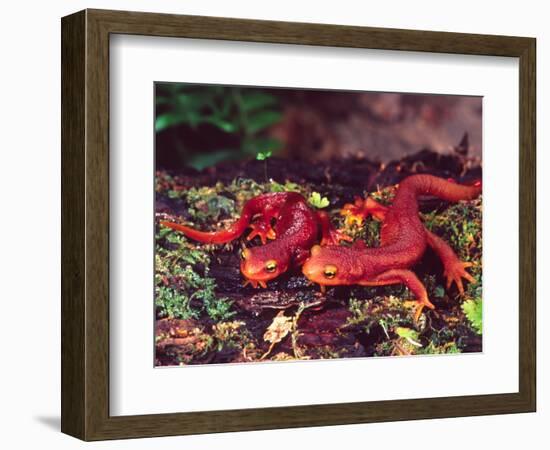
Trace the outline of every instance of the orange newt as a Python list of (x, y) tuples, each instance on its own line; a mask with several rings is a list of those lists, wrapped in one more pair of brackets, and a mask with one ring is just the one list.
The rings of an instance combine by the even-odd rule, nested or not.
[[(171, 222), (161, 221), (161, 225), (181, 232), (191, 239), (204, 243), (225, 244), (240, 237), (248, 227), (253, 228), (246, 240), (259, 236), (264, 246), (247, 248), (242, 251), (241, 271), (246, 279), (245, 284), (250, 284), (255, 287), (267, 287), (267, 281), (274, 279), (291, 267), (302, 265), (309, 255), (310, 248), (317, 242), (320, 234), (322, 234), (321, 244), (337, 244), (338, 240), (350, 239), (333, 229), (326, 213), (314, 211), (301, 194), (293, 192), (265, 193), (245, 202), (240, 218), (226, 230), (207, 232)], [(274, 219), (276, 224), (271, 227)], [(267, 243), (268, 238), (273, 241)]]
[(432, 195), (445, 200), (454, 202), (474, 199), (481, 194), (481, 182), (471, 186), (461, 185), (430, 175), (414, 175), (407, 178), (399, 184), (393, 203), (390, 207), (386, 207), (369, 198), (364, 201), (358, 199), (354, 205), (346, 205), (341, 213), (356, 217), (359, 221), (371, 214), (374, 218), (382, 221), (380, 246), (375, 248), (366, 248), (364, 241), (356, 241), (352, 247), (330, 245), (325, 247), (315, 246), (311, 249), (311, 256), (302, 267), (303, 274), (310, 280), (321, 285), (322, 290), (326, 286), (347, 285), (380, 286), (394, 284), (405, 284), (417, 298), (417, 305), (414, 318), (416, 322), (425, 306), (434, 310), (434, 305), (430, 302), (424, 285), (410, 269), (415, 264), (419, 261), (428, 245), (435, 251), (443, 263), (447, 290), (454, 281), (460, 293), (464, 293), (462, 278), (472, 282), (473, 278), (465, 269), (473, 264), (461, 261), (446, 242), (425, 228), (419, 217), (418, 195)]

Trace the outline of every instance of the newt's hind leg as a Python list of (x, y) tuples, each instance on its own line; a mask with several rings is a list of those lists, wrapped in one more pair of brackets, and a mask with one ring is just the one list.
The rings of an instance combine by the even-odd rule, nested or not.
[(370, 214), (378, 221), (384, 221), (388, 208), (369, 197), (362, 199), (356, 196), (353, 204), (347, 204), (341, 209), (340, 214), (346, 217), (346, 224), (350, 225), (354, 223), (361, 226), (363, 222)]
[(322, 211), (318, 211), (317, 215), (321, 230), (322, 237), (321, 238), (321, 246), (334, 245), (338, 245), (340, 241), (352, 242), (353, 240), (350, 236), (346, 235), (343, 231), (335, 229), (331, 223), (329, 215)]
[(446, 278), (446, 288), (449, 289), (454, 281), (456, 284), (460, 294), (464, 295), (464, 290), (462, 278), (463, 278), (470, 282), (475, 282), (475, 280), (465, 269), (473, 265), (469, 262), (462, 262), (458, 257), (450, 246), (441, 238), (430, 231), (426, 230), (426, 233), (428, 244), (437, 254), (443, 263), (444, 269), (444, 275)]
[(403, 284), (408, 287), (417, 299), (417, 305), (414, 314), (414, 319), (417, 323), (424, 307), (431, 309), (435, 309), (435, 307), (429, 300), (425, 286), (412, 271), (404, 269), (391, 269), (375, 277), (374, 279), (362, 282), (359, 284), (367, 286), (380, 286), (394, 284)]

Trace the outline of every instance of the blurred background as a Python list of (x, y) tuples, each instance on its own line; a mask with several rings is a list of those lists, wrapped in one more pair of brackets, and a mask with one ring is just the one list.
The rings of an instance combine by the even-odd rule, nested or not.
[(320, 162), (338, 159), (363, 159), (385, 163), (425, 150), (441, 154), (451, 153), (461, 147), (471, 156), (481, 161), (482, 131), (482, 97), (468, 96), (330, 91), (295, 89), (275, 89), (177, 83), (155, 83), (156, 116), (155, 120), (157, 169), (178, 170), (189, 168), (200, 170), (225, 162), (279, 157), (312, 162)]

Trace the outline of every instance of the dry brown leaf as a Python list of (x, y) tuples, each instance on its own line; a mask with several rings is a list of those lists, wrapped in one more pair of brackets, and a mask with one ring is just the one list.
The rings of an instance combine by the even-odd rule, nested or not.
[(280, 342), (292, 329), (293, 325), (293, 317), (287, 317), (284, 315), (284, 311), (280, 311), (267, 329), (264, 335), (264, 340), (273, 344)]

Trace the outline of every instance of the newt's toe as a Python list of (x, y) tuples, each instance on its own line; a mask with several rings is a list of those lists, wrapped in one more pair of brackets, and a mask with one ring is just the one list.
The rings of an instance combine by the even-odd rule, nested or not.
[(426, 296), (425, 299), (419, 300), (418, 299), (417, 304), (414, 309), (414, 322), (415, 324), (419, 322), (420, 317), (423, 311), (424, 307), (426, 307), (434, 311), (435, 307)]
[(249, 241), (253, 239), (257, 236), (259, 236), (263, 245), (267, 244), (267, 238), (272, 240), (276, 238), (276, 234), (270, 224), (263, 221), (259, 221), (250, 225), (252, 231), (248, 234), (247, 239)]
[(259, 287), (263, 288), (267, 288), (267, 284), (266, 281), (258, 280), (260, 281), (256, 280), (248, 279), (247, 277), (243, 283), (243, 287), (245, 287), (250, 284), (253, 288), (258, 289)]
[(335, 245), (339, 245), (340, 241), (353, 242), (353, 238), (349, 236), (342, 230), (338, 230), (330, 229), (327, 233), (327, 235), (324, 235), (321, 241), (321, 246)]
[(340, 215), (345, 216), (345, 221), (348, 226), (355, 224), (359, 226), (363, 224), (364, 219), (368, 216), (368, 212), (366, 208), (365, 200), (357, 196), (356, 196), (353, 204), (346, 204), (340, 211)]
[(446, 288), (449, 289), (453, 283), (455, 283), (461, 296), (464, 295), (464, 287), (462, 279), (464, 279), (470, 282), (476, 282), (472, 275), (468, 273), (465, 269), (474, 265), (470, 262), (459, 262), (446, 269), (444, 274), (446, 278)]

